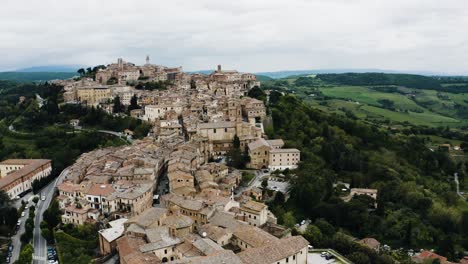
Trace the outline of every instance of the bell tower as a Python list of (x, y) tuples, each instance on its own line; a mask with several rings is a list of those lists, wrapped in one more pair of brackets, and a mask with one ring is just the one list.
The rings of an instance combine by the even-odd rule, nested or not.
[(148, 54), (146, 57), (146, 63), (147, 65), (150, 64), (150, 58)]

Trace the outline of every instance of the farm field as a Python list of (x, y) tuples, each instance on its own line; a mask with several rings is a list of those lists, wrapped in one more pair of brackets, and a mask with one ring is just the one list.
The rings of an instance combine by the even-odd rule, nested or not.
[[(468, 113), (456, 107), (468, 107), (468, 95), (464, 94), (443, 93), (432, 90), (413, 90), (405, 88), (399, 88), (398, 92), (386, 92), (381, 90), (377, 90), (373, 87), (359, 86), (325, 86), (316, 88), (315, 93), (321, 93), (317, 96), (311, 96), (306, 87), (301, 87), (294, 91), (300, 96), (304, 98), (315, 107), (325, 111), (345, 114), (350, 112), (360, 119), (364, 119), (373, 122), (383, 122), (389, 124), (395, 125), (408, 123), (416, 125), (422, 125), (432, 127), (447, 126), (456, 128), (468, 125)], [(390, 102), (391, 108), (385, 105), (386, 102)], [(310, 87), (308, 90), (313, 91)]]

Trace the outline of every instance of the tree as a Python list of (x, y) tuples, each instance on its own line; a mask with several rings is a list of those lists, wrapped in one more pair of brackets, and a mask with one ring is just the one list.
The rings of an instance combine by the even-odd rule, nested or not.
[(320, 247), (323, 239), (323, 235), (321, 231), (317, 226), (313, 225), (308, 225), (304, 234), (306, 239), (313, 245), (317, 247)]
[(278, 191), (279, 192), (276, 192), (273, 202), (273, 205), (278, 205), (280, 206), (284, 204), (285, 202), (285, 197), (283, 193)]
[(227, 151), (226, 157), (228, 166), (234, 167), (235, 168), (242, 169), (246, 167), (246, 165), (249, 161), (249, 157), (246, 151), (242, 151), (240, 147), (240, 140), (236, 134), (233, 139), (232, 146), (228, 152)]
[(52, 243), (54, 239), (53, 238), (53, 231), (52, 231), (47, 228), (42, 228), (41, 230), (41, 234), (44, 238), (45, 239), (50, 243)]
[(336, 232), (336, 231), (333, 225), (332, 225), (324, 219), (317, 219), (314, 224), (314, 225), (318, 227), (323, 235), (330, 238), (334, 236)]
[(119, 113), (123, 111), (124, 107), (121, 102), (119, 96), (116, 96), (113, 101), (113, 113)]
[(14, 227), (18, 219), (18, 214), (16, 208), (12, 207), (12, 204), (10, 199), (8, 195), (5, 191), (1, 190), (0, 191), (0, 226), (6, 226), (10, 228)]
[(468, 152), (468, 142), (462, 142), (460, 145), (460, 147), (464, 152)]
[(257, 86), (256, 86), (249, 90), (249, 91), (247, 95), (250, 97), (266, 102), (266, 94), (262, 89)]
[(28, 264), (32, 263), (32, 259), (34, 251), (33, 246), (30, 244), (28, 244), (22, 248), (18, 259), (17, 264)]
[(132, 110), (136, 109), (140, 109), (140, 106), (138, 104), (138, 99), (136, 95), (137, 94), (133, 95), (130, 101), (130, 106), (129, 104), (128, 111), (130, 112)]
[(146, 122), (142, 122), (141, 124), (137, 126), (134, 132), (134, 137), (137, 138), (142, 138), (147, 136), (150, 131), (152, 126), (148, 123)]
[(282, 220), (284, 225), (289, 228), (293, 228), (295, 226), (296, 222), (296, 220), (293, 214), (293, 212), (289, 211), (284, 214)]
[(268, 186), (268, 178), (264, 178), (261, 183), (261, 185), (262, 189), (266, 190)]
[(370, 258), (368, 256), (361, 252), (353, 252), (347, 256), (349, 260), (356, 264), (371, 264)]
[(57, 200), (53, 200), (51, 204), (48, 209), (44, 212), (43, 217), (44, 221), (47, 222), (49, 229), (52, 229), (58, 225), (61, 221), (61, 211), (58, 204)]
[(81, 68), (76, 72), (80, 74), (80, 76), (84, 76), (86, 72), (85, 71), (83, 68)]
[(4, 190), (0, 190), (0, 208), (9, 207), (11, 205), (11, 201), (9, 196), (8, 195)]

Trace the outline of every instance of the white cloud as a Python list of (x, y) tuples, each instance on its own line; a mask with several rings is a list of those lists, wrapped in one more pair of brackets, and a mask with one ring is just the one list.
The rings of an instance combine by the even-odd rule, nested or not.
[(182, 65), (186, 70), (209, 69), (220, 63), (227, 68), (236, 68), (243, 71), (261, 71), (295, 69), (345, 68), (377, 68), (401, 70), (420, 70), (459, 73), (468, 71), (468, 36), (464, 30), (468, 25), (468, 2), (461, 0), (247, 0), (230, 1), (210, 0), (183, 1), (179, 0), (164, 1), (156, 0), (40, 0), (3, 0), (0, 4), (0, 70), (39, 65), (64, 64), (77, 64), (92, 65), (109, 63), (120, 57), (138, 64), (143, 63), (146, 54), (150, 54), (153, 62), (173, 66)]

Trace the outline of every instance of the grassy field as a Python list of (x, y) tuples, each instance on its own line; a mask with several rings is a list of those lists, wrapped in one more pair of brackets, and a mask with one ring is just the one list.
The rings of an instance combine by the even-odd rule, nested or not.
[(373, 105), (374, 106), (380, 107), (383, 105), (378, 101), (385, 99), (393, 101), (395, 103), (395, 107), (399, 109), (411, 111), (423, 111), (424, 109), (418, 105), (413, 101), (406, 96), (396, 93), (387, 93), (373, 90), (367, 87), (353, 86), (337, 86), (339, 87), (319, 88), (323, 95), (330, 97), (347, 100), (351, 100), (363, 104)]
[[(398, 92), (387, 92), (370, 87), (360, 86), (321, 86), (317, 88), (303, 87), (298, 87), (294, 90), (296, 94), (303, 98), (314, 106), (325, 111), (343, 114), (347, 112), (353, 113), (356, 117), (373, 122), (383, 122), (394, 125), (409, 123), (417, 125), (423, 125), (433, 127), (446, 126), (455, 127), (459, 127), (468, 125), (468, 112), (456, 108), (458, 107), (468, 107), (468, 96), (464, 94), (441, 93), (433, 90), (417, 90), (398, 87)], [(393, 102), (393, 108), (387, 108), (382, 104), (382, 100), (388, 100)], [(311, 96), (312, 93), (316, 93), (319, 91), (321, 95)], [(467, 112), (467, 117), (462, 116)]]

